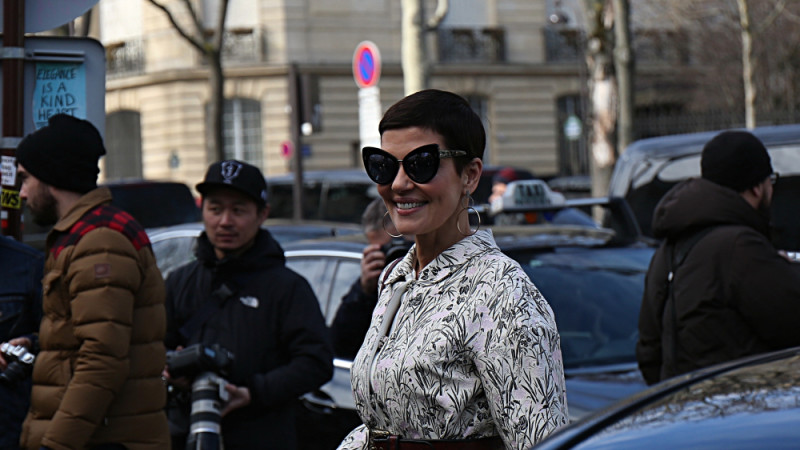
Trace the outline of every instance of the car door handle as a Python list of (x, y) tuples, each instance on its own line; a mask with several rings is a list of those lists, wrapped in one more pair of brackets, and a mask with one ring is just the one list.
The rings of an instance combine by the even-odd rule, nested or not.
[(317, 390), (317, 391), (306, 393), (301, 398), (304, 406), (308, 409), (316, 413), (329, 415), (333, 413), (338, 407), (334, 401), (331, 398), (321, 391)]

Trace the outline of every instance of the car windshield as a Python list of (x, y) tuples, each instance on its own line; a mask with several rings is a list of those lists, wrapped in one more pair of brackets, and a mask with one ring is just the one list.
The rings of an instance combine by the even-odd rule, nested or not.
[(561, 345), (565, 369), (610, 364), (635, 362), (635, 346), (638, 336), (638, 318), (644, 283), (644, 277), (654, 250), (648, 247), (629, 247), (625, 248), (559, 248), (554, 251), (542, 252), (534, 250), (507, 252), (513, 258), (518, 261), (551, 306), (554, 313), (561, 338)]

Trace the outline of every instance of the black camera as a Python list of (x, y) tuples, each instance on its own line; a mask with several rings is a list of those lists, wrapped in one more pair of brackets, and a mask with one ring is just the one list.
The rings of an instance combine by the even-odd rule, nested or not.
[(385, 264), (388, 264), (398, 258), (402, 257), (406, 254), (413, 244), (413, 243), (402, 237), (392, 237), (392, 239), (387, 243), (381, 246), (381, 250), (385, 255)]
[(9, 386), (14, 385), (28, 378), (32, 372), (35, 359), (35, 355), (29, 352), (26, 347), (19, 345), (15, 346), (8, 343), (4, 343), (0, 345), (0, 350), (8, 363), (7, 369), (0, 374), (0, 383)]
[(227, 376), (228, 372), (233, 361), (233, 354), (217, 344), (208, 346), (201, 344), (195, 344), (181, 350), (171, 351), (167, 352), (167, 366), (170, 376), (174, 378), (187, 377), (194, 377), (203, 372), (212, 372), (222, 376)]
[(231, 368), (234, 357), (232, 353), (217, 344), (206, 346), (202, 344), (195, 344), (184, 349), (167, 352), (167, 366), (170, 376), (175, 378), (184, 377), (193, 377), (191, 400), (188, 435), (186, 445), (186, 450), (195, 450), (218, 449), (222, 448), (221, 425), (221, 410), (223, 405), (228, 399), (228, 392), (224, 389), (229, 382), (221, 376), (226, 376)]

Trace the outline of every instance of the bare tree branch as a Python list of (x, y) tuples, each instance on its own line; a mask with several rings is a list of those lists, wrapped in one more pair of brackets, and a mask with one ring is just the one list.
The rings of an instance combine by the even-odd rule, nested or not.
[[(148, 0), (148, 2), (163, 11), (177, 32), (188, 42), (202, 53), (206, 54), (205, 42), (201, 41), (193, 36), (180, 25), (175, 18), (170, 10), (164, 5), (155, 0)], [(191, 14), (196, 21), (196, 19), (192, 8)]]
[(432, 18), (427, 22), (427, 28), (429, 31), (436, 30), (439, 26), (446, 16), (449, 10), (449, 0), (438, 0), (436, 9)]
[(754, 34), (758, 34), (762, 33), (765, 29), (771, 26), (775, 21), (783, 13), (786, 4), (786, 0), (778, 0), (775, 5), (769, 16), (764, 19), (753, 31)]
[(196, 32), (196, 35), (202, 37), (204, 44), (207, 42), (205, 38), (205, 30), (203, 25), (200, 20), (199, 16), (193, 7), (192, 0), (183, 0), (183, 2), (188, 11)]
[(218, 32), (214, 39), (213, 48), (221, 52), (222, 50), (224, 31), (224, 27), (226, 19), (228, 2), (227, 0), (220, 0), (218, 6), (218, 14), (216, 28), (215, 28)]

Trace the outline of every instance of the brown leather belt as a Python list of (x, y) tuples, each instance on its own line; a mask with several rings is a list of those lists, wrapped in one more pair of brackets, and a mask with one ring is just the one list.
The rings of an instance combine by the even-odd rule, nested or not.
[(444, 450), (504, 450), (505, 448), (502, 439), (498, 436), (474, 439), (444, 440), (438, 440), (404, 439), (400, 436), (396, 435), (391, 435), (386, 432), (369, 430), (369, 449), (372, 450)]

